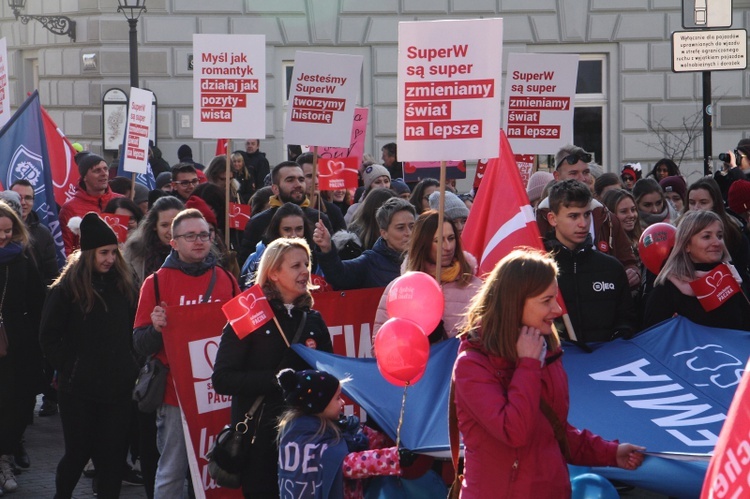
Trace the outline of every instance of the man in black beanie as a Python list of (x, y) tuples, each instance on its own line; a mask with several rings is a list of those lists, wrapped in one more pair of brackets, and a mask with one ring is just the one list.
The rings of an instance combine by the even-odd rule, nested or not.
[(68, 223), (72, 217), (82, 217), (89, 212), (101, 213), (111, 199), (122, 196), (112, 192), (108, 185), (109, 177), (108, 165), (102, 157), (91, 153), (81, 154), (76, 156), (80, 179), (72, 197), (64, 203), (59, 213), (59, 218), (66, 254), (69, 255), (80, 246), (79, 237), (70, 230)]

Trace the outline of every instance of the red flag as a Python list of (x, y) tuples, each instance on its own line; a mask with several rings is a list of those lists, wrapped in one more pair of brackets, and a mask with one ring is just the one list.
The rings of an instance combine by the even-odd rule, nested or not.
[(251, 206), (244, 204), (230, 202), (230, 229), (244, 230), (247, 223), (251, 217)]
[(735, 394), (715, 447), (703, 484), (701, 499), (750, 497), (750, 487), (746, 478), (750, 427), (750, 364), (745, 367), (745, 371)]
[(217, 139), (216, 149), (215, 154), (215, 156), (225, 155), (228, 153), (228, 149), (229, 139)]
[(717, 308), (732, 296), (740, 291), (739, 284), (726, 264), (720, 264), (703, 277), (690, 282), (691, 287), (705, 311), (709, 312)]
[(543, 245), (533, 211), (530, 205), (512, 150), (504, 132), (500, 132), (500, 158), (489, 159), (485, 175), (462, 234), (463, 248), (478, 258), (480, 276), (488, 273), (494, 268), (495, 264), (517, 246), (528, 246), (544, 251)]
[(108, 225), (112, 228), (116, 235), (119, 243), (123, 243), (127, 240), (128, 231), (129, 217), (125, 215), (120, 215), (109, 213), (103, 213), (101, 216)]
[(61, 206), (73, 196), (79, 175), (74, 159), (77, 152), (43, 107), (40, 106), (46, 139), (55, 200)]
[(352, 188), (356, 188), (358, 184), (358, 174), (357, 169), (360, 163), (360, 158), (356, 157), (328, 158), (322, 158), (318, 157), (318, 174), (319, 190), (324, 191)]
[(222, 310), (239, 338), (241, 339), (253, 332), (269, 321), (273, 319), (273, 312), (259, 285), (256, 284), (231, 300), (222, 306)]

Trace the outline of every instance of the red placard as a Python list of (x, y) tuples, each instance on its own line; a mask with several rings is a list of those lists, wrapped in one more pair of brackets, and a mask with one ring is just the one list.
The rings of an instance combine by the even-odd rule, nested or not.
[(119, 243), (123, 243), (127, 240), (128, 231), (129, 217), (125, 215), (119, 215), (108, 213), (102, 213), (101, 216), (106, 223), (112, 228), (116, 235)]
[(233, 229), (244, 230), (247, 223), (251, 217), (251, 208), (248, 204), (232, 203), (230, 201), (230, 228)]
[(226, 318), (232, 326), (237, 336), (241, 339), (253, 332), (265, 324), (273, 318), (273, 312), (260, 286), (256, 284), (231, 300), (222, 306), (222, 310)]
[(344, 157), (340, 158), (318, 158), (318, 174), (319, 190), (324, 191), (337, 190), (341, 189), (356, 188), (358, 184), (358, 174), (357, 169), (360, 163), (360, 158), (356, 157)]
[(703, 277), (690, 282), (691, 287), (705, 311), (709, 312), (719, 307), (723, 303), (738, 292), (740, 292), (739, 284), (726, 264), (720, 264)]

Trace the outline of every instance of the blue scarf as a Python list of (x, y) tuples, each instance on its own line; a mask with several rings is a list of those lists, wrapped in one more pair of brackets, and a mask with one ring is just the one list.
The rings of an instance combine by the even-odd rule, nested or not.
[(283, 497), (293, 497), (297, 499), (338, 499), (343, 498), (344, 491), (342, 465), (344, 459), (349, 452), (345, 438), (337, 439), (333, 431), (328, 428), (323, 434), (316, 435), (320, 425), (320, 419), (314, 416), (300, 416), (290, 423), (285, 429), (281, 437), (279, 448), (279, 488)]
[(22, 252), (23, 248), (20, 243), (16, 242), (10, 242), (4, 247), (0, 248), (0, 264), (7, 264), (15, 258)]

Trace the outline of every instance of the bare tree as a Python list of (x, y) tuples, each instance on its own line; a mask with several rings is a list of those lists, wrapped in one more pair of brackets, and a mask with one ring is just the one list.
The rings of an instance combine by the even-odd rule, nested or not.
[(682, 161), (691, 147), (691, 145), (703, 135), (702, 117), (702, 108), (700, 108), (692, 115), (682, 118), (682, 124), (672, 127), (668, 127), (663, 124), (664, 119), (656, 121), (647, 120), (640, 116), (638, 116), (646, 126), (651, 136), (655, 138), (656, 142), (650, 141), (638, 141), (652, 149), (659, 151), (663, 156), (671, 159), (679, 165)]

